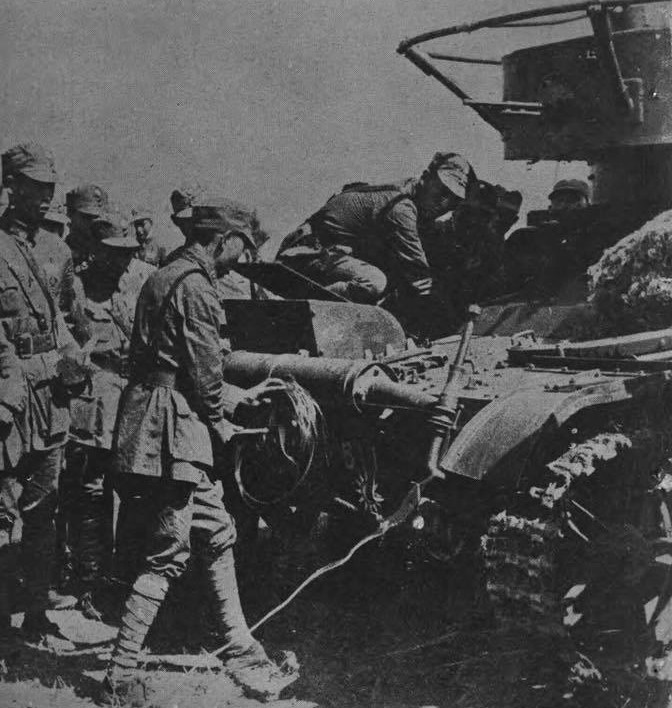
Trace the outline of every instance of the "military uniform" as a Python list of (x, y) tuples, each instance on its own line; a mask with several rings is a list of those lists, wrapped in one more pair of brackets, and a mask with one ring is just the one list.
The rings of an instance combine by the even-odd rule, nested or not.
[(74, 552), (79, 580), (87, 591), (100, 576), (111, 549), (112, 529), (112, 501), (108, 490), (104, 483), (113, 463), (112, 442), (120, 398), (128, 378), (128, 354), (136, 303), (142, 286), (156, 268), (133, 258), (111, 293), (94, 274), (83, 278), (86, 301), (75, 334), (90, 353), (92, 368), (90, 388), (71, 402), (71, 444), (68, 450), (68, 463), (63, 483), (66, 488), (75, 543)]
[[(122, 398), (118, 422), (115, 486), (121, 497), (120, 515), (128, 504), (141, 513), (145, 535), (136, 541), (145, 545), (144, 567), (127, 606), (132, 617), (139, 602), (150, 624), (167, 590), (169, 580), (180, 576), (186, 568), (192, 537), (197, 545), (196, 550), (205, 558), (214, 584), (219, 560), (236, 539), (234, 526), (222, 503), (220, 484), (211, 482), (207, 473), (213, 462), (210, 430), (231, 414), (244, 396), (243, 390), (224, 384), (221, 371), (222, 355), (218, 329), (220, 320), (213, 264), (208, 261), (198, 243), (179, 249), (169, 264), (151, 276), (143, 288), (138, 302), (130, 353), (130, 382)], [(146, 632), (136, 632), (132, 624), (126, 627), (122, 621), (115, 661), (120, 666), (133, 667)]]
[[(60, 347), (75, 347), (57, 308), (46, 275), (33, 256), (27, 227), (12, 218), (11, 211), (0, 221), (0, 357), (2, 373), (0, 380), (2, 427), (0, 434), (0, 523), (6, 534), (0, 534), (0, 547), (8, 542), (12, 527), (18, 514), (23, 522), (23, 548), (26, 587), (30, 596), (29, 610), (39, 612), (46, 607), (55, 543), (53, 520), (57, 501), (58, 476), (61, 470), (63, 449), (69, 430), (68, 400), (55, 394)], [(16, 505), (12, 506), (10, 489), (18, 481), (24, 486)], [(6, 607), (0, 607), (0, 622), (7, 620)]]
[(277, 258), (323, 285), (328, 289), (354, 302), (375, 303), (384, 293), (389, 284), (411, 298), (428, 296), (432, 287), (432, 276), (419, 231), (419, 221), (430, 221), (444, 213), (465, 198), (468, 184), (476, 178), (468, 162), (455, 153), (437, 153), (420, 179), (410, 179), (400, 184), (374, 185), (359, 182), (346, 185), (340, 193), (333, 196), (295, 232), (285, 238)]

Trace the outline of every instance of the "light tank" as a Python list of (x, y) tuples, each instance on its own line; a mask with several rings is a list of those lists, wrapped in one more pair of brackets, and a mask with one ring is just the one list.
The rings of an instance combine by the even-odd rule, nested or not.
[[(293, 379), (310, 392), (322, 407), (326, 422), (329, 454), (319, 465), (320, 491), (303, 494), (300, 483), (278, 505), (309, 526), (320, 516), (359, 519), (368, 530), (405, 522), (408, 533), (421, 539), (423, 552), (440, 562), (469, 563), (478, 545), (485, 593), (502, 633), (539, 649), (539, 664), (517, 668), (519, 680), (544, 685), (543, 699), (529, 705), (668, 706), (672, 692), (672, 329), (571, 342), (561, 338), (588, 310), (585, 271), (602, 250), (672, 205), (672, 47), (669, 23), (670, 2), (625, 1), (578, 3), (518, 13), (426, 33), (403, 42), (398, 51), (442, 84), (502, 134), (507, 159), (587, 160), (594, 168), (594, 204), (580, 213), (530, 214), (528, 247), (553, 256), (549, 267), (518, 292), (482, 309), (472, 308), (463, 330), (421, 347), (410, 345), (395, 318), (380, 308), (316, 300), (226, 303), (227, 333), (234, 351), (225, 364), (225, 378), (248, 387), (271, 375)], [(570, 19), (589, 21), (593, 33), (564, 41), (520, 50), (503, 57), (503, 99), (498, 102), (475, 101), (437, 65), (444, 60), (484, 62), (424, 48), (430, 42), (487, 28), (533, 26)], [(294, 275), (276, 266), (254, 265), (262, 284)]]

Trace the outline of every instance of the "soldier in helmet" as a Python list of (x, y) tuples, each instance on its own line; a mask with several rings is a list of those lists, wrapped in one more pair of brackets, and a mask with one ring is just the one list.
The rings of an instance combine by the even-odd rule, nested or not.
[(221, 639), (228, 643), (227, 671), (245, 689), (267, 698), (273, 698), (297, 676), (283, 676), (251, 635), (240, 606), (233, 558), (234, 526), (223, 504), (221, 485), (212, 481), (213, 445), (227, 445), (238, 429), (231, 421), (234, 413), (254, 403), (280, 382), (269, 381), (246, 392), (222, 381), (222, 350), (219, 334), (221, 312), (216, 289), (215, 259), (225, 246), (221, 243), (229, 227), (219, 199), (192, 208), (185, 245), (174, 252), (168, 264), (149, 277), (139, 296), (130, 348), (129, 384), (122, 397), (117, 425), (115, 487), (121, 498), (120, 515), (130, 499), (141, 515), (143, 559), (127, 602), (105, 684), (108, 700), (133, 703), (135, 690), (143, 694), (134, 676), (140, 649), (172, 582), (184, 573), (192, 550), (205, 567), (205, 575), (214, 599)]
[(472, 168), (463, 157), (454, 153), (437, 153), (420, 178), (408, 180), (402, 185), (383, 185), (375, 186), (358, 183), (348, 184), (340, 194), (335, 195), (298, 230), (286, 238), (277, 258), (333, 291), (355, 302), (375, 303), (390, 284), (412, 298), (422, 298), (431, 294), (432, 276), (419, 233), (423, 223), (429, 223), (459, 205), (465, 198), (468, 188), (475, 178)]
[(72, 549), (76, 576), (76, 592), (82, 612), (90, 619), (101, 619), (97, 594), (103, 587), (100, 582), (104, 573), (110, 568), (113, 515), (110, 489), (104, 484), (113, 463), (112, 438), (121, 392), (127, 382), (127, 361), (136, 303), (142, 286), (156, 268), (134, 257), (140, 247), (135, 238), (125, 232), (117, 215), (109, 214), (95, 219), (91, 225), (92, 239), (97, 244), (95, 257), (80, 275), (85, 297), (83, 313), (74, 329), (76, 338), (90, 354), (92, 368), (90, 385), (85, 396), (73, 399), (71, 403), (71, 444), (68, 450), (68, 461), (63, 484), (67, 485), (70, 523), (75, 531), (76, 543)]
[[(52, 283), (38, 261), (35, 252), (40, 225), (53, 198), (56, 175), (52, 156), (43, 146), (33, 142), (16, 145), (2, 154), (3, 182), (8, 191), (9, 207), (0, 220), (0, 422), (0, 562), (5, 563), (7, 544), (11, 541), (15, 522), (19, 516), (23, 522), (22, 553), (26, 594), (26, 612), (22, 629), (27, 637), (36, 637), (59, 631), (46, 617), (55, 548), (55, 516), (58, 482), (69, 425), (68, 396), (84, 384), (86, 372), (81, 354), (66, 327), (56, 299), (59, 283)], [(4, 566), (0, 571), (0, 636), (6, 639), (10, 631), (10, 601), (7, 585), (14, 571)], [(23, 490), (17, 500), (10, 491), (18, 486)]]

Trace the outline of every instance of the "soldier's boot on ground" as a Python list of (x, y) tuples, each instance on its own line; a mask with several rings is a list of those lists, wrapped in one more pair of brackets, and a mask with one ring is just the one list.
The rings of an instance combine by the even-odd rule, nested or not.
[(263, 701), (277, 700), (283, 690), (299, 678), (298, 670), (283, 671), (274, 662), (269, 659), (262, 645), (253, 638), (246, 622), (240, 602), (236, 578), (233, 550), (228, 549), (207, 566), (207, 578), (214, 596), (221, 638), (226, 645), (225, 660), (225, 669), (228, 674), (247, 696)]
[(111, 526), (112, 511), (108, 506), (110, 502), (104, 492), (102, 479), (89, 481), (85, 491), (81, 496), (78, 503), (80, 522), (78, 543), (76, 551), (80, 577), (80, 587), (78, 591), (78, 608), (87, 619), (102, 621), (104, 613), (98, 590), (102, 580), (111, 542), (112, 531)]
[(111, 705), (128, 706), (145, 705), (148, 699), (148, 688), (136, 673), (139, 654), (149, 630), (154, 621), (168, 590), (168, 581), (161, 576), (151, 573), (146, 573), (138, 577), (127, 600), (115, 646), (103, 683), (103, 699)]
[(28, 596), (24, 620), (21, 627), (22, 634), (28, 641), (37, 641), (46, 635), (62, 636), (59, 626), (47, 618), (46, 611), (49, 607), (49, 593), (52, 576), (52, 565), (55, 546), (55, 529), (53, 521), (55, 506), (55, 494), (51, 499), (45, 498), (42, 502), (24, 510), (24, 521), (21, 553), (23, 562), (25, 585)]

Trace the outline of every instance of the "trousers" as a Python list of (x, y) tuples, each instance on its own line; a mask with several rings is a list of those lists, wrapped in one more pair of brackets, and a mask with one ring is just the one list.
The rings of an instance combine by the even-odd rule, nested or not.
[(168, 479), (129, 474), (118, 475), (113, 482), (120, 499), (119, 530), (117, 538), (118, 552), (132, 558), (136, 573), (150, 573), (172, 580), (181, 576), (186, 569), (192, 551), (208, 561), (234, 545), (236, 537), (235, 524), (223, 505), (221, 482), (211, 482), (205, 470), (200, 470), (198, 484)]
[(28, 613), (42, 611), (48, 606), (48, 593), (51, 582), (56, 543), (54, 519), (57, 505), (58, 485), (63, 462), (63, 447), (59, 447), (46, 451), (32, 452), (24, 456), (15, 468), (0, 474), (0, 616), (0, 622), (5, 621), (8, 604), (7, 580), (16, 575), (15, 560), (11, 547), (21, 543), (20, 554), (27, 594), (26, 605)]
[(320, 253), (313, 256), (306, 256), (288, 257), (284, 259), (291, 267), (324, 286), (329, 290), (344, 297), (353, 302), (365, 304), (375, 304), (382, 296), (387, 286), (387, 277), (379, 268), (367, 262), (343, 252), (337, 248), (324, 248)]

